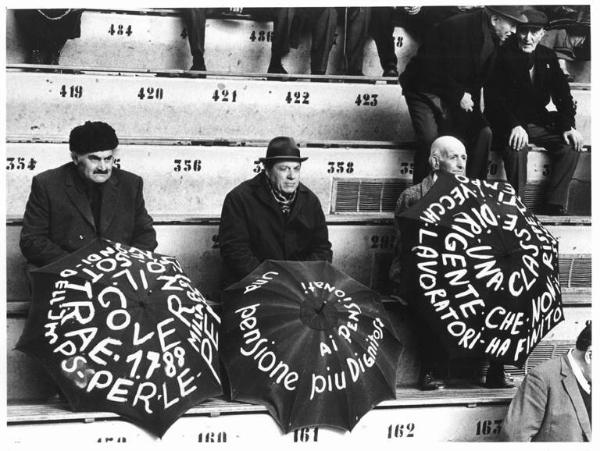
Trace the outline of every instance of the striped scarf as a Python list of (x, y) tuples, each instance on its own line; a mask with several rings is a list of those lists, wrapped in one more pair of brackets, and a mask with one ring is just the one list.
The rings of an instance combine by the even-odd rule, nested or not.
[(281, 192), (274, 187), (271, 183), (267, 175), (265, 173), (265, 178), (270, 191), (273, 197), (277, 203), (280, 209), (284, 216), (288, 216), (294, 204), (296, 198), (297, 188), (293, 193), (289, 194)]

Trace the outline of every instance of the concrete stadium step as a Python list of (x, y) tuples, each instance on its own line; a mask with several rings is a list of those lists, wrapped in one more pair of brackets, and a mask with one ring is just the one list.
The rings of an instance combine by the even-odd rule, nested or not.
[(317, 444), (338, 446), (353, 445), (387, 445), (450, 441), (496, 441), (508, 405), (515, 389), (501, 390), (466, 387), (461, 389), (448, 389), (434, 394), (411, 389), (398, 389), (396, 400), (384, 401), (363, 417), (351, 433), (325, 428), (303, 428), (284, 435), (262, 406), (212, 400), (191, 409), (170, 428), (160, 441), (138, 427), (129, 423), (110, 413), (73, 413), (63, 404), (41, 404), (9, 405), (7, 414), (8, 426), (7, 443), (27, 447), (43, 445), (54, 449), (61, 445), (67, 436), (70, 443), (86, 446), (123, 444), (133, 447), (158, 444), (188, 447), (197, 446), (222, 448), (225, 444), (248, 447), (263, 446), (267, 444), (293, 449)]
[[(251, 80), (240, 76), (193, 79), (185, 77), (161, 76), (151, 72), (125, 72), (76, 68), (50, 69), (45, 72), (35, 72), (9, 67), (7, 74), (7, 136), (34, 139), (64, 141), (72, 128), (84, 120), (104, 120), (114, 126), (120, 138), (171, 139), (269, 140), (274, 136), (287, 134), (299, 140), (386, 141), (405, 143), (414, 141), (414, 134), (404, 98), (398, 85), (356, 83), (357, 77), (350, 78), (348, 83), (325, 83), (334, 79), (328, 76), (315, 76), (319, 82)], [(576, 120), (586, 145), (591, 144), (591, 90), (574, 88), (573, 94), (579, 106)]]
[[(355, 218), (349, 222), (333, 222), (329, 220), (333, 216), (328, 216), (330, 241), (333, 247), (333, 264), (362, 283), (383, 293), (389, 293), (388, 270), (391, 263), (394, 233), (390, 218), (378, 222), (366, 223)], [(158, 220), (156, 225), (158, 244), (157, 252), (177, 257), (193, 282), (208, 299), (219, 300), (221, 261), (218, 246), (218, 225), (213, 221), (195, 223), (188, 221), (175, 222), (175, 218), (171, 217), (168, 221)], [(548, 228), (559, 241), (561, 285), (574, 291), (591, 288), (591, 253), (592, 231), (590, 218), (580, 218), (581, 223), (572, 225), (549, 225)], [(25, 261), (19, 249), (20, 223), (7, 223), (6, 231), (7, 301), (23, 301), (30, 298), (24, 269)]]
[[(81, 37), (67, 41), (60, 55), (60, 65), (134, 68), (148, 68), (153, 70), (172, 69), (189, 69), (192, 64), (186, 29), (179, 11), (129, 11), (84, 11), (81, 20)], [(266, 72), (271, 54), (272, 22), (232, 16), (226, 19), (206, 19), (205, 58), (207, 68), (212, 71), (239, 72)], [(6, 27), (7, 45), (7, 63), (14, 64), (27, 62), (23, 31), (14, 20), (14, 11), (8, 10)], [(310, 34), (304, 29), (297, 49), (293, 49), (282, 61), (289, 73), (310, 73)], [(393, 33), (399, 71), (403, 70), (407, 62), (417, 50), (418, 44), (405, 29), (397, 27)], [(345, 65), (343, 51), (343, 18), (338, 21), (336, 42), (331, 50), (327, 74), (343, 74)], [(379, 76), (382, 72), (375, 43), (370, 38), (364, 48), (363, 72), (369, 76)]]
[(300, 140), (356, 140), (409, 142), (413, 140), (413, 134), (404, 99), (398, 86), (383, 84), (282, 82), (233, 78), (198, 79), (158, 77), (148, 74), (116, 76), (103, 73), (71, 74), (11, 71), (7, 71), (7, 134), (36, 138), (65, 140), (72, 128), (86, 120), (101, 120), (110, 123), (121, 138), (189, 139), (268, 140), (275, 136), (285, 134)]
[[(207, 145), (154, 144), (120, 145), (117, 157), (120, 168), (132, 171), (143, 177), (146, 205), (151, 215), (175, 215), (193, 217), (219, 217), (225, 195), (238, 184), (259, 172), (261, 167), (258, 158), (264, 156), (266, 143), (237, 146)], [(310, 158), (303, 164), (302, 180), (320, 199), (325, 213), (343, 214), (356, 213), (371, 214), (393, 212), (399, 193), (412, 184), (413, 160), (414, 150), (398, 147), (356, 142), (351, 145), (332, 143), (328, 145), (300, 142), (302, 153)], [(7, 183), (6, 214), (12, 218), (22, 217), (30, 190), (32, 177), (45, 170), (57, 167), (71, 159), (67, 143), (53, 143), (9, 142), (6, 146), (7, 163), (6, 167)], [(550, 161), (545, 151), (537, 150), (529, 153), (528, 180), (524, 201), (535, 212), (543, 205), (544, 190), (550, 171)], [(571, 186), (568, 209), (571, 214), (591, 214), (591, 152), (582, 152)], [(489, 180), (505, 180), (503, 161), (498, 153), (492, 153), (488, 167)]]

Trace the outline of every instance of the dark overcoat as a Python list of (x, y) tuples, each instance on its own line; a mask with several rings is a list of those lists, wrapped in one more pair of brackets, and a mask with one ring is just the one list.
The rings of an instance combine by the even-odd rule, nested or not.
[(529, 372), (520, 386), (508, 409), (501, 431), (501, 439), (508, 441), (564, 441), (569, 442), (592, 441), (591, 425), (584, 402), (580, 393), (577, 380), (566, 355), (547, 360)]
[(266, 259), (303, 261), (312, 260), (325, 260), (331, 262), (332, 257), (331, 244), (328, 239), (328, 230), (320, 202), (316, 195), (300, 182), (297, 192), (297, 196), (292, 209), (286, 219), (269, 190), (264, 172), (253, 178), (242, 183), (227, 194), (223, 204), (219, 233), (220, 250), (224, 265), (223, 281), (225, 285), (235, 282), (247, 275)]
[(483, 8), (475, 11), (455, 15), (441, 22), (437, 27), (433, 27), (415, 56), (411, 60), (400, 77), (400, 82), (404, 92), (425, 92), (437, 95), (448, 104), (457, 107), (465, 92), (470, 92), (477, 110), (480, 97), (480, 89), (487, 81), (493, 68), (497, 46), (497, 40), (490, 29), (488, 16)]
[(27, 261), (37, 266), (45, 265), (86, 245), (98, 236), (146, 250), (154, 250), (157, 244), (153, 221), (145, 207), (142, 178), (134, 174), (117, 168), (113, 168), (111, 177), (106, 181), (103, 190), (100, 222), (99, 226), (95, 224), (93, 213), (82, 183), (77, 183), (78, 171), (74, 163), (70, 162), (60, 167), (42, 172), (33, 178), (31, 192), (26, 207), (20, 241), (20, 248)]
[[(575, 126), (575, 107), (567, 79), (560, 67), (554, 51), (542, 45), (538, 45), (533, 53), (534, 76), (532, 81), (529, 70), (529, 56), (518, 48), (517, 36), (512, 36), (499, 51), (493, 78), (486, 95), (486, 114), (498, 136), (506, 136), (514, 127), (519, 125), (526, 129), (526, 124), (531, 123), (543, 126), (550, 126), (561, 133)], [(551, 99), (556, 108), (556, 112), (550, 113), (546, 107)]]

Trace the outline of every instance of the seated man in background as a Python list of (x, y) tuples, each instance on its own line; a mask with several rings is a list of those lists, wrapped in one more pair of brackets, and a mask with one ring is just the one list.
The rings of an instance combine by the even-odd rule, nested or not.
[[(400, 222), (399, 216), (425, 196), (437, 179), (440, 172), (464, 176), (467, 163), (467, 156), (465, 147), (460, 140), (451, 136), (441, 136), (434, 141), (431, 147), (429, 161), (431, 172), (418, 184), (410, 187), (401, 193), (398, 199), (394, 215), (395, 240), (394, 245), (394, 257), (389, 272), (389, 276), (393, 286), (393, 297), (399, 298), (402, 303), (408, 306), (417, 319), (419, 314), (415, 306), (410, 304), (410, 296), (407, 292), (407, 287), (411, 285), (407, 279), (407, 272), (402, 270), (402, 242)], [(419, 389), (424, 390), (434, 390), (445, 387), (444, 381), (436, 377), (436, 372), (442, 372), (448, 365), (448, 359), (441, 342), (422, 320), (416, 329), (422, 362), (419, 380)], [(491, 361), (484, 385), (489, 388), (504, 388), (513, 386), (505, 372), (502, 363)], [(469, 363), (469, 366), (477, 367)]]
[(560, 441), (573, 442), (592, 441), (592, 411), (591, 396), (592, 366), (591, 321), (588, 321), (585, 327), (578, 336), (575, 347), (565, 354), (546, 361), (533, 369), (526, 375), (508, 409), (499, 438), (508, 441), (526, 441), (555, 442)]
[[(542, 213), (552, 215), (565, 215), (569, 185), (576, 168), (583, 142), (582, 136), (575, 128), (575, 106), (566, 77), (560, 68), (555, 52), (539, 44), (544, 34), (547, 19), (545, 14), (532, 8), (524, 11), (528, 22), (518, 25), (517, 35), (508, 40), (499, 53), (494, 77), (486, 96), (486, 114), (492, 123), (495, 139), (504, 149), (504, 160), (507, 179), (523, 198), (527, 177), (528, 144), (534, 144), (545, 148), (552, 162), (552, 167), (545, 193), (546, 204)], [(546, 107), (551, 99), (557, 110), (551, 113)]]
[(269, 143), (265, 158), (259, 158), (264, 167), (263, 171), (253, 178), (242, 183), (227, 194), (223, 204), (219, 234), (221, 256), (225, 267), (224, 277), (225, 286), (238, 281), (255, 269), (261, 262), (267, 259), (304, 261), (309, 260), (325, 260), (331, 262), (332, 255), (325, 218), (319, 200), (315, 194), (300, 182), (301, 163), (308, 157), (300, 157), (300, 151), (293, 139), (288, 137), (276, 137)]
[(75, 128), (70, 132), (69, 145), (72, 161), (57, 168), (44, 171), (33, 178), (31, 192), (26, 206), (20, 240), (21, 251), (29, 263), (36, 266), (46, 265), (82, 247), (99, 237), (108, 239), (145, 250), (154, 250), (157, 244), (153, 221), (146, 210), (143, 194), (143, 183), (141, 177), (113, 166), (116, 149), (119, 143), (113, 127), (103, 122), (88, 122)]

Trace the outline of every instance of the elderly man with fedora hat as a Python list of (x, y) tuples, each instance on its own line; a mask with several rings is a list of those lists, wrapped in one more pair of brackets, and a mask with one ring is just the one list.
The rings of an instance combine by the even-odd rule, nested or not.
[(157, 244), (153, 221), (145, 207), (142, 178), (134, 174), (114, 166), (114, 155), (119, 143), (114, 129), (106, 122), (87, 122), (71, 130), (69, 141), (72, 161), (57, 168), (44, 171), (33, 178), (30, 195), (26, 207), (20, 241), (21, 252), (32, 266), (44, 266), (84, 246), (99, 236), (146, 250), (154, 250)]
[(226, 285), (238, 281), (257, 267), (262, 261), (267, 259), (303, 261), (308, 260), (322, 260), (331, 261), (332, 254), (325, 217), (319, 200), (315, 194), (300, 182), (301, 163), (308, 158), (300, 156), (300, 151), (294, 140), (289, 137), (276, 137), (269, 142), (265, 158), (260, 158), (264, 170), (252, 179), (243, 182), (227, 194), (223, 205), (219, 233), (220, 249), (225, 271), (223, 281)]
[[(566, 76), (560, 68), (555, 52), (540, 44), (548, 19), (544, 13), (531, 7), (523, 11), (528, 21), (518, 25), (516, 36), (507, 41), (499, 53), (494, 77), (486, 96), (486, 112), (492, 124), (496, 141), (504, 150), (504, 159), (507, 178), (520, 195), (524, 194), (527, 175), (528, 145), (534, 144), (545, 148), (552, 162), (552, 169), (545, 192), (545, 203), (543, 213), (551, 215), (565, 215), (569, 185), (576, 168), (583, 142), (582, 136), (575, 128), (575, 107)], [(546, 107), (551, 99), (557, 111), (548, 111)]]
[(468, 160), (466, 175), (472, 178), (485, 179), (487, 174), (488, 156), (492, 140), (491, 130), (480, 109), (480, 92), (492, 72), (498, 47), (516, 30), (516, 24), (523, 21), (522, 6), (491, 6), (455, 15), (441, 22), (427, 33), (417, 54), (409, 63), (400, 77), (400, 81), (414, 128), (418, 147), (415, 157), (413, 183), (419, 183), (428, 173), (427, 163), (432, 142), (440, 135), (451, 135), (461, 139), (467, 148)]

